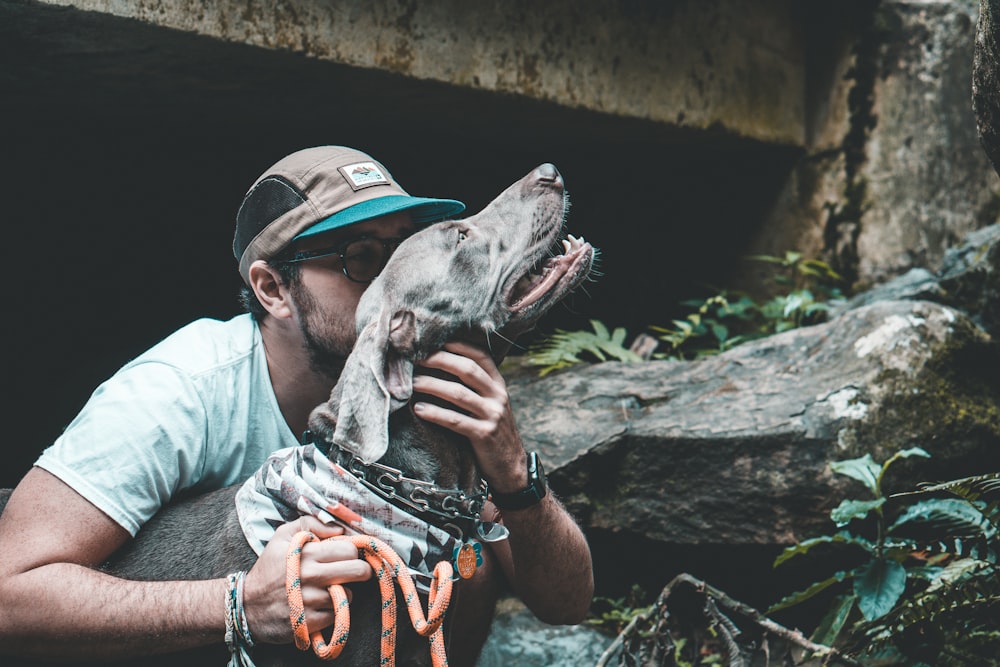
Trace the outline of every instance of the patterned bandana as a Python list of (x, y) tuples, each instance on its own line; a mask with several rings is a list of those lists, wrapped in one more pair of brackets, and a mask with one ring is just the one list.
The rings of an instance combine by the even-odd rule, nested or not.
[(277, 527), (302, 515), (311, 515), (326, 523), (336, 523), (344, 527), (347, 534), (363, 534), (373, 536), (389, 544), (407, 565), (419, 588), (428, 591), (434, 567), (439, 561), (455, 559), (463, 546), (463, 542), (445, 530), (432, 525), (396, 507), (367, 488), (351, 473), (329, 459), (312, 444), (275, 451), (238, 492), (235, 501), (240, 524), (247, 541), (257, 554), (261, 553)]

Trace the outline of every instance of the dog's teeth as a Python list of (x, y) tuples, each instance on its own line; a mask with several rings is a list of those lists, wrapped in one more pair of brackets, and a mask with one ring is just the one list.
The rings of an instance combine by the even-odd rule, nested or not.
[(563, 240), (562, 243), (564, 250), (565, 254), (571, 252), (572, 248), (572, 246), (569, 240)]
[(576, 237), (571, 234), (567, 234), (568, 242), (563, 243), (568, 243), (567, 248), (567, 252), (569, 252), (580, 248), (585, 244), (583, 237)]

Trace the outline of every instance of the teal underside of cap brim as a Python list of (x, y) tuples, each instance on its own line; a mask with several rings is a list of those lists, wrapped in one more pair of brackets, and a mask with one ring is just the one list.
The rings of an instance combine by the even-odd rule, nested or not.
[(457, 200), (424, 198), (399, 195), (389, 195), (357, 204), (320, 221), (296, 236), (294, 240), (298, 240), (343, 227), (375, 218), (405, 211), (410, 212), (414, 225), (424, 225), (442, 220), (459, 214), (465, 210), (465, 204)]

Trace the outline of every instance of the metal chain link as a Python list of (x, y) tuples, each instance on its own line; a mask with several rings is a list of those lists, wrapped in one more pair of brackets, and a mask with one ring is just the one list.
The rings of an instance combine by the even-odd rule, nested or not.
[[(442, 489), (434, 483), (405, 476), (401, 470), (378, 463), (365, 463), (354, 455), (343, 450), (338, 450), (338, 458), (346, 459), (345, 467), (361, 481), (366, 487), (387, 500), (397, 502), (408, 507), (417, 512), (430, 514), (446, 519), (462, 518), (478, 521), (488, 494), (488, 489), (485, 481), (480, 480), (480, 492), (469, 496), (461, 489)], [(403, 485), (410, 485), (411, 489), (408, 493), (402, 493)]]

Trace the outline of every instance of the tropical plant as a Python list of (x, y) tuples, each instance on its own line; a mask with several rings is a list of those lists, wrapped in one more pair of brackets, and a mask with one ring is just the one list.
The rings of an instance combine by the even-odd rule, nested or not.
[[(895, 497), (919, 497), (917, 501), (907, 507), (896, 523), (906, 527), (904, 533), (925, 549), (919, 555), (928, 565), (918, 573), (927, 584), (901, 600), (893, 610), (880, 618), (860, 625), (855, 631), (856, 641), (873, 648), (889, 645), (905, 655), (931, 656), (935, 665), (1000, 665), (1000, 569), (997, 562), (1000, 549), (1000, 473), (991, 473), (937, 484), (924, 484), (918, 491)], [(944, 492), (956, 498), (936, 498)]]
[(672, 321), (672, 327), (651, 326), (650, 330), (657, 334), (660, 341), (665, 344), (665, 350), (654, 355), (659, 358), (692, 359), (723, 352), (747, 340), (766, 335), (755, 323), (763, 315), (760, 307), (744, 294), (733, 300), (723, 292), (702, 301), (687, 301), (682, 304), (695, 309), (686, 316)]
[(526, 359), (529, 364), (542, 367), (539, 372), (539, 376), (544, 376), (551, 372), (583, 361), (581, 356), (588, 355), (599, 361), (614, 359), (621, 361), (641, 361), (640, 356), (623, 345), (628, 334), (624, 328), (615, 328), (612, 332), (599, 320), (590, 320), (592, 331), (571, 331), (558, 330), (550, 337), (529, 347)]
[(758, 301), (745, 294), (731, 294), (723, 291), (702, 301), (687, 301), (682, 304), (695, 309), (685, 317), (673, 320), (670, 327), (651, 326), (666, 349), (655, 356), (659, 358), (690, 359), (723, 352), (741, 343), (800, 327), (819, 323), (825, 319), (830, 302), (843, 298), (839, 286), (844, 281), (834, 270), (820, 260), (803, 258), (801, 253), (787, 252), (784, 257), (757, 255), (746, 259), (773, 264), (778, 270), (771, 277), (775, 294), (768, 299)]
[[(839, 640), (859, 655), (891, 654), (911, 661), (896, 664), (916, 664), (933, 654), (934, 664), (997, 664), (993, 662), (947, 663), (947, 655), (997, 656), (1000, 645), (1000, 626), (993, 620), (1000, 605), (997, 563), (1000, 475), (992, 474), (925, 487), (915, 493), (886, 497), (882, 485), (886, 472), (899, 459), (930, 456), (921, 447), (899, 451), (880, 465), (869, 456), (830, 464), (833, 471), (863, 483), (871, 498), (843, 500), (831, 513), (831, 518), (842, 531), (806, 540), (783, 551), (774, 562), (776, 567), (825, 545), (851, 551), (857, 565), (839, 571), (774, 604), (769, 614), (803, 602), (834, 586), (841, 589), (811, 639), (820, 644), (833, 645)], [(889, 517), (888, 504), (902, 504)]]
[(811, 290), (799, 289), (786, 294), (777, 295), (762, 303), (757, 303), (746, 295), (739, 295), (733, 300), (725, 291), (703, 301), (688, 301), (683, 303), (696, 309), (684, 318), (672, 320), (672, 327), (650, 326), (665, 346), (665, 351), (656, 354), (656, 358), (692, 359), (723, 352), (739, 344), (796, 328), (819, 323), (824, 320), (829, 307), (828, 302), (818, 301)]
[[(838, 286), (843, 279), (820, 260), (804, 259), (800, 253), (789, 252), (783, 257), (759, 255), (747, 259), (774, 264), (776, 272), (771, 278), (778, 292), (760, 303), (747, 295), (722, 291), (703, 300), (689, 300), (681, 303), (691, 311), (672, 322), (670, 327), (654, 326), (648, 327), (658, 340), (650, 339), (661, 350), (645, 358), (693, 359), (725, 351), (741, 343), (798, 327), (819, 323), (825, 318), (830, 302), (842, 296)], [(620, 327), (611, 330), (599, 320), (590, 320), (592, 330), (568, 331), (560, 330), (529, 347), (526, 358), (528, 364), (540, 367), (540, 376), (584, 361), (640, 361), (644, 358), (626, 346), (627, 331)]]
[(739, 344), (803, 326), (820, 323), (828, 309), (828, 303), (817, 301), (809, 290), (798, 290), (786, 295), (778, 295), (760, 305), (744, 294), (733, 300), (724, 292), (700, 302), (689, 301), (684, 303), (696, 309), (684, 318), (672, 320), (672, 327), (650, 326), (665, 346), (665, 351), (655, 354), (656, 358), (692, 359), (724, 352)]
[(772, 281), (777, 285), (786, 286), (792, 292), (799, 290), (811, 288), (819, 294), (823, 300), (837, 299), (843, 297), (840, 287), (845, 282), (843, 277), (821, 260), (805, 258), (800, 252), (792, 251), (787, 251), (783, 257), (767, 255), (754, 255), (747, 257), (748, 260), (768, 263), (774, 265), (778, 270), (772, 277)]
[(585, 623), (607, 634), (618, 634), (638, 616), (645, 612), (649, 605), (641, 603), (646, 594), (639, 585), (633, 584), (628, 595), (614, 598), (603, 596), (594, 596), (590, 617), (586, 618)]

